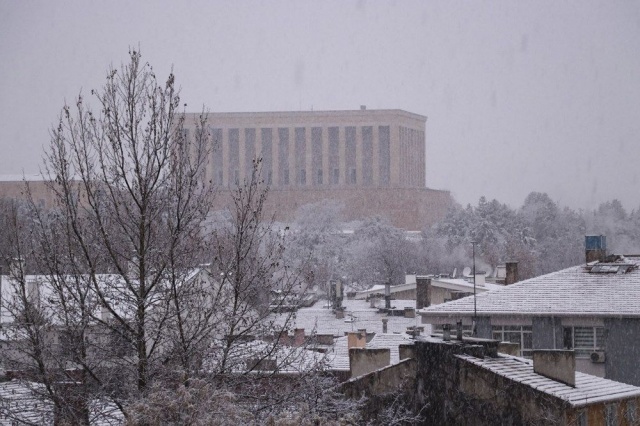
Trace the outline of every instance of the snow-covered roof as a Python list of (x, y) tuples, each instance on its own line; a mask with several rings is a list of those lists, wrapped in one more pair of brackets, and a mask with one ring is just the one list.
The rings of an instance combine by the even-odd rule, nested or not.
[(562, 400), (574, 407), (579, 407), (597, 403), (612, 401), (640, 396), (640, 387), (630, 385), (578, 372), (575, 373), (575, 388), (533, 372), (533, 362), (527, 359), (499, 354), (498, 358), (478, 358), (467, 355), (456, 355), (456, 357), (478, 366), (515, 382), (530, 386), (537, 390)]
[(327, 354), (328, 369), (335, 371), (349, 371), (350, 369), (349, 353), (348, 348), (348, 339), (346, 336), (335, 339), (334, 344), (330, 351)]
[[(307, 308), (301, 308), (297, 311), (291, 328), (303, 328), (307, 334), (315, 330), (315, 334), (328, 334), (336, 336), (343, 336), (348, 332), (365, 329), (369, 332), (382, 333), (382, 318), (388, 318), (387, 329), (388, 333), (399, 332), (405, 332), (407, 328), (418, 325), (422, 326), (419, 317), (413, 318), (406, 318), (402, 316), (390, 316), (379, 312), (377, 307), (371, 308), (368, 302), (363, 300), (345, 299), (342, 306), (345, 307), (344, 318), (338, 319), (332, 309), (326, 307), (326, 300), (322, 300)], [(407, 307), (415, 307), (416, 300), (391, 300), (391, 306), (400, 309)], [(379, 301), (377, 306), (384, 307), (384, 301)]]
[(390, 360), (391, 364), (395, 364), (400, 361), (399, 354), (399, 345), (414, 344), (415, 340), (405, 333), (397, 334), (382, 333), (384, 334), (376, 334), (371, 341), (366, 344), (366, 349), (384, 349), (386, 348), (390, 349)]
[[(369, 288), (369, 289), (356, 292), (355, 299), (364, 299), (371, 295), (378, 294), (385, 294), (385, 285), (377, 284)], [(402, 291), (415, 290), (416, 286), (416, 282), (408, 283), (398, 285), (390, 286), (390, 294), (398, 293)]]
[[(0, 425), (29, 424), (54, 424), (54, 414), (53, 403), (45, 397), (46, 393), (44, 385), (40, 383), (16, 379), (0, 383)], [(112, 401), (93, 399), (88, 402), (89, 408), (89, 425), (94, 426), (108, 426), (123, 425), (124, 417)]]
[[(473, 292), (474, 285), (472, 281), (460, 278), (446, 278), (434, 277), (430, 279), (432, 287), (444, 288), (450, 290), (462, 292)], [(416, 275), (407, 275), (405, 284), (390, 286), (390, 294), (416, 289)], [(375, 285), (368, 289), (356, 292), (355, 299), (364, 299), (373, 294), (384, 294), (385, 290), (385, 285)], [(476, 292), (478, 293), (501, 289), (505, 287), (504, 285), (484, 282), (486, 283), (476, 285)]]
[[(114, 274), (96, 274), (92, 276), (88, 275), (24, 275), (28, 297), (39, 298), (42, 308), (49, 313), (56, 312), (59, 307), (53, 285), (57, 281), (69, 283), (75, 281), (89, 285), (93, 280), (101, 287), (106, 298), (113, 301), (112, 307), (120, 316), (126, 316), (125, 303), (123, 303), (123, 295), (130, 295), (122, 275)], [(16, 294), (17, 281), (9, 275), (1, 275), (0, 280), (1, 301), (0, 318), (0, 323), (5, 324), (15, 321), (11, 307), (12, 301)], [(207, 269), (207, 265), (181, 270), (180, 282), (188, 282)], [(101, 317), (100, 305), (96, 303), (94, 316)]]
[[(512, 317), (523, 316), (543, 316), (552, 315), (556, 316), (609, 317), (640, 317), (640, 271), (637, 267), (640, 263), (640, 256), (624, 256), (618, 263), (632, 266), (624, 273), (591, 272), (594, 264), (576, 266), (516, 283), (500, 289), (476, 295), (477, 315), (508, 316)], [(450, 318), (474, 315), (474, 298), (471, 296), (442, 304), (430, 306), (417, 312), (425, 318)]]
[[(400, 361), (399, 350), (400, 345), (412, 344), (416, 341), (405, 333), (377, 333), (365, 346), (366, 349), (390, 349), (390, 361), (391, 365), (396, 364)], [(327, 354), (327, 360), (328, 368), (335, 371), (346, 371), (350, 370), (349, 352), (348, 345), (348, 337), (341, 337), (334, 340), (334, 344), (331, 349)]]
[[(460, 278), (433, 278), (431, 282), (432, 286), (458, 291), (473, 292), (474, 285), (472, 280)], [(481, 284), (477, 282), (476, 287), (476, 292), (480, 293), (493, 290), (500, 290), (506, 287), (502, 284), (498, 284), (485, 282)]]

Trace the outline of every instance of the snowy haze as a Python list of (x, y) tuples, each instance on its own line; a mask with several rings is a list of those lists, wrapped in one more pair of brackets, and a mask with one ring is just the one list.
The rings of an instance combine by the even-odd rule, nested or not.
[(437, 2), (427, 1), (243, 2), (84, 2), (23, 2), (0, 0), (0, 147), (0, 174), (36, 173), (49, 132), (65, 99), (71, 103), (81, 88), (85, 94), (102, 85), (109, 63), (117, 66), (126, 59), (129, 46), (141, 45), (143, 56), (164, 79), (173, 65), (189, 111), (198, 111), (204, 105), (212, 111), (325, 110), (399, 108), (427, 116), (427, 187), (450, 190), (458, 202), (475, 204), (481, 195), (518, 207), (530, 191), (548, 192), (552, 199), (574, 208), (592, 208), (601, 202), (617, 198), (630, 210), (640, 207), (638, 195), (640, 150), (640, 2), (631, 2)]

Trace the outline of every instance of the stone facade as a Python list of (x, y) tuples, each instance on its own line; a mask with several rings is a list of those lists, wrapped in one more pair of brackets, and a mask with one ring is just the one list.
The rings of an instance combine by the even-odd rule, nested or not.
[[(452, 203), (449, 192), (425, 188), (425, 129), (426, 117), (400, 110), (362, 110), (352, 111), (317, 111), (238, 113), (209, 113), (208, 118), (208, 136), (213, 147), (205, 178), (220, 190), (214, 208), (223, 208), (230, 202), (223, 192), (232, 190), (250, 176), (255, 158), (261, 158), (261, 177), (270, 188), (267, 212), (275, 215), (277, 221), (290, 221), (299, 206), (333, 199), (345, 205), (345, 220), (349, 221), (378, 215), (387, 217), (396, 226), (411, 230), (420, 230), (442, 218)], [(185, 125), (188, 137), (196, 132), (195, 123), (199, 114), (186, 114)]]

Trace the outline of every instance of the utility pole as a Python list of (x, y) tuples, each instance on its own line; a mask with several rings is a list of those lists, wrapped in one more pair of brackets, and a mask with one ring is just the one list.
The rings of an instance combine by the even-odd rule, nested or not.
[(477, 321), (477, 316), (476, 293), (476, 277), (475, 254), (475, 245), (478, 243), (475, 241), (471, 241), (472, 246), (473, 266), (473, 279), (474, 301), (474, 314), (472, 324), (472, 332), (473, 336), (477, 335), (476, 329)]

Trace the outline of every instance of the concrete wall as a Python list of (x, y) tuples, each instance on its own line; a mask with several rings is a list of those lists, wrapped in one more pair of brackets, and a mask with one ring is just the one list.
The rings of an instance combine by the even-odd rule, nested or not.
[(609, 379), (631, 384), (636, 386), (640, 386), (640, 358), (638, 354), (640, 351), (640, 319), (605, 319), (605, 377)]
[(561, 350), (545, 349), (543, 350), (534, 350), (533, 355), (533, 364), (534, 372), (541, 375), (566, 384), (575, 387), (575, 353), (571, 350)]
[(523, 424), (538, 425), (577, 425), (580, 417), (587, 419), (589, 425), (604, 425), (607, 406), (613, 406), (616, 412), (617, 425), (633, 424), (628, 420), (627, 404), (637, 404), (639, 399), (614, 401), (607, 404), (595, 403), (579, 409), (569, 407), (560, 399), (539, 391), (532, 387), (506, 378), (481, 367), (454, 356), (462, 353), (481, 358), (486, 356), (486, 349), (478, 345), (468, 345), (458, 342), (437, 342), (417, 341), (415, 345), (417, 366), (416, 379), (416, 396), (420, 404), (428, 404), (427, 424), (476, 425), (519, 425)]
[(390, 364), (390, 349), (386, 348), (376, 349), (354, 348), (349, 348), (349, 358), (351, 374), (351, 377), (358, 377), (387, 366)]
[[(377, 395), (392, 391), (402, 385), (413, 389), (416, 372), (416, 361), (410, 358), (401, 361), (397, 364), (392, 365), (373, 371), (368, 374), (353, 378), (342, 384), (341, 387), (342, 392), (348, 397), (357, 399), (364, 395), (368, 396), (373, 395)], [(409, 379), (409, 383), (405, 382)]]
[[(330, 200), (341, 202), (344, 206), (343, 220), (350, 221), (379, 215), (388, 218), (394, 226), (408, 230), (419, 230), (442, 219), (453, 202), (449, 192), (422, 188), (338, 188), (326, 189), (304, 188), (292, 189), (271, 189), (265, 205), (266, 213), (275, 215), (276, 220), (284, 222), (292, 220), (297, 209), (303, 205)], [(225, 208), (230, 205), (229, 191), (221, 190), (213, 201), (213, 209), (217, 210)]]

